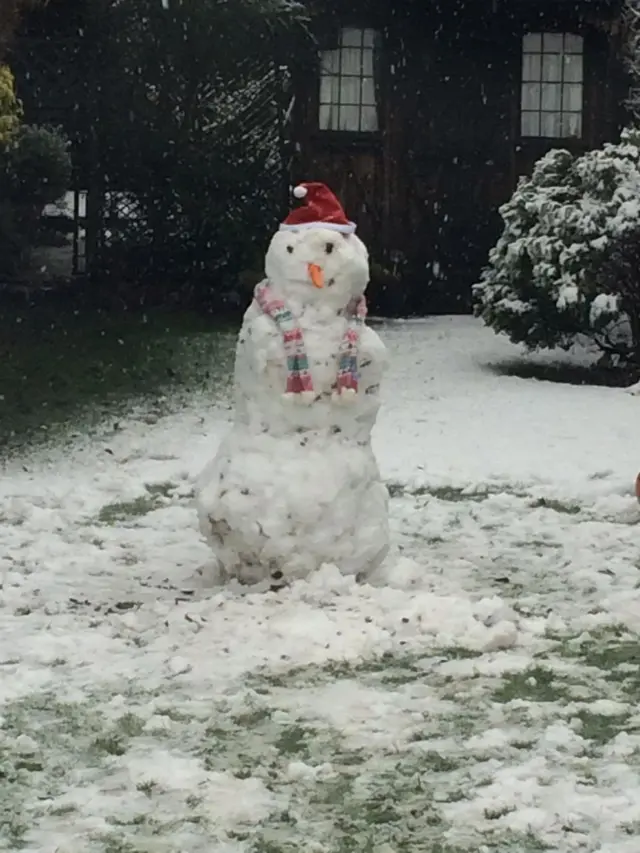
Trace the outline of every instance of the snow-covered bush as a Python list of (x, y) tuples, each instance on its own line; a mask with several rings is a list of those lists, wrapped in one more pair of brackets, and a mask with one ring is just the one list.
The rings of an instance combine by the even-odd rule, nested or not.
[(565, 150), (552, 150), (536, 163), (531, 177), (522, 178), (511, 199), (500, 208), (505, 229), (489, 256), (489, 264), (474, 288), (475, 310), (490, 327), (531, 348), (569, 348), (578, 336), (590, 337), (603, 351), (613, 353), (625, 360), (640, 360), (640, 153), (640, 132), (627, 129), (618, 144), (610, 144), (577, 157)]

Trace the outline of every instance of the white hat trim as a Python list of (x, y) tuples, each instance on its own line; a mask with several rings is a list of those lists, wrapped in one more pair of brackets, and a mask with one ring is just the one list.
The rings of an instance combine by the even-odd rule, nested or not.
[(341, 224), (318, 221), (313, 222), (307, 222), (296, 225), (281, 223), (278, 230), (289, 231), (294, 231), (316, 229), (323, 229), (335, 231), (342, 233), (354, 233), (356, 230), (356, 224), (352, 222), (345, 224)]

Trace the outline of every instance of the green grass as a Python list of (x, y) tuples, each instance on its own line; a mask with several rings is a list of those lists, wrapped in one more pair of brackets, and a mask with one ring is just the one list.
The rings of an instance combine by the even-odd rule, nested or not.
[[(607, 765), (606, 745), (630, 724), (626, 712), (608, 716), (590, 709), (566, 711), (576, 687), (587, 688), (585, 703), (607, 697), (606, 665), (629, 666), (634, 660), (634, 645), (628, 635), (611, 632), (586, 641), (559, 638), (526, 670), (485, 676), (473, 663), (480, 655), (461, 647), (432, 649), (430, 655), (392, 654), (350, 662), (339, 661), (244, 677), (235, 692), (211, 699), (211, 705), (188, 701), (179, 686), (170, 684), (149, 693), (132, 688), (124, 697), (129, 703), (116, 718), (99, 712), (112, 695), (88, 696), (85, 703), (57, 702), (53, 696), (35, 696), (6, 706), (2, 731), (11, 737), (26, 733), (39, 743), (38, 753), (24, 757), (0, 752), (0, 833), (16, 851), (29, 843), (29, 829), (46, 815), (48, 821), (72, 822), (84, 818), (84, 807), (69, 806), (66, 794), (74, 776), (107, 782), (132, 762), (159, 749), (187, 758), (212, 774), (230, 774), (230, 785), (259, 784), (275, 799), (272, 812), (259, 821), (240, 820), (230, 826), (228, 838), (249, 850), (287, 853), (320, 844), (331, 853), (358, 853), (389, 848), (398, 853), (422, 850), (439, 853), (542, 853), (548, 848), (536, 833), (517, 834), (505, 828), (504, 820), (516, 806), (510, 801), (486, 807), (478, 828), (449, 825), (448, 805), (476, 798), (495, 776), (490, 760), (498, 758), (502, 767), (519, 767), (542, 749), (545, 730), (560, 720), (580, 719), (576, 732), (585, 740), (584, 751), (561, 753), (554, 760), (558, 769), (599, 790), (601, 769)], [(147, 775), (131, 779), (122, 797), (132, 806), (107, 818), (108, 830), (90, 840), (96, 850), (147, 853), (162, 837), (171, 848), (188, 836), (212, 845), (227, 838), (208, 808), (211, 793), (202, 782), (176, 793), (150, 763)], [(357, 742), (337, 726), (328, 708), (337, 688), (358, 702), (371, 695), (371, 735), (360, 732)], [(388, 741), (380, 724), (376, 695), (393, 716), (405, 707), (412, 712), (392, 723), (396, 735)], [(482, 737), (487, 729), (503, 726), (515, 730), (508, 743), (496, 749)], [(150, 709), (173, 720), (173, 728), (155, 735), (144, 727)], [(470, 661), (455, 677), (438, 669), (439, 662)], [(297, 703), (297, 694), (311, 689), (318, 703)], [(635, 753), (627, 759), (631, 767), (640, 764)]]
[(145, 484), (145, 493), (132, 500), (107, 504), (101, 508), (96, 519), (98, 523), (107, 526), (113, 526), (132, 521), (162, 507), (176, 484), (165, 482), (156, 484)]
[(66, 426), (81, 415), (90, 424), (97, 424), (108, 416), (116, 419), (126, 412), (128, 401), (136, 397), (159, 395), (173, 389), (205, 387), (211, 389), (213, 395), (227, 393), (232, 366), (236, 330), (213, 317), (186, 311), (152, 311), (147, 314), (128, 312), (106, 314), (96, 311), (75, 312), (42, 308), (8, 309), (4, 306), (0, 319), (0, 387), (3, 397), (0, 407), (0, 445), (11, 448), (35, 441)]
[(541, 666), (535, 666), (520, 672), (506, 674), (499, 685), (493, 692), (492, 697), (495, 702), (506, 703), (516, 700), (523, 700), (547, 703), (568, 701), (569, 695), (568, 685), (562, 681), (551, 671)]

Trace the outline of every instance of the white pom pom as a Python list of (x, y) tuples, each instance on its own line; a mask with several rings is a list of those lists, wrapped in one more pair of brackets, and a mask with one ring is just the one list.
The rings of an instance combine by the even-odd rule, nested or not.
[(341, 405), (350, 404), (355, 401), (357, 393), (355, 389), (349, 388), (344, 388), (340, 391), (334, 391), (332, 394), (332, 399), (334, 403)]
[(295, 198), (300, 199), (304, 198), (307, 194), (307, 188), (301, 185), (297, 185), (293, 190), (293, 194)]
[(303, 405), (307, 406), (314, 402), (316, 396), (314, 391), (303, 391), (301, 392), (285, 392), (282, 396), (285, 402), (290, 405)]

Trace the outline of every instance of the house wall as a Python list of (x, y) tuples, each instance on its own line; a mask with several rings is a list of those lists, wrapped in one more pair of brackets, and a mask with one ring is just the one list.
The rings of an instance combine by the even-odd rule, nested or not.
[[(296, 73), (297, 110), (294, 130), (297, 146), (293, 180), (324, 180), (337, 192), (376, 261), (401, 274), (400, 282), (372, 294), (376, 309), (417, 313), (469, 310), (471, 289), (500, 230), (499, 205), (510, 197), (517, 181), (547, 149), (560, 145), (578, 152), (615, 138), (619, 131), (624, 88), (615, 10), (609, 4), (508, 0), (452, 2), (438, 5), (413, 1), (371, 4), (363, 0), (348, 13), (325, 2), (313, 22), (320, 48), (334, 46), (339, 26), (375, 26), (383, 35), (378, 63), (380, 132), (374, 135), (318, 131), (318, 64), (309, 62)], [(567, 31), (585, 36), (584, 137), (580, 140), (520, 139), (521, 36), (528, 31)]]

